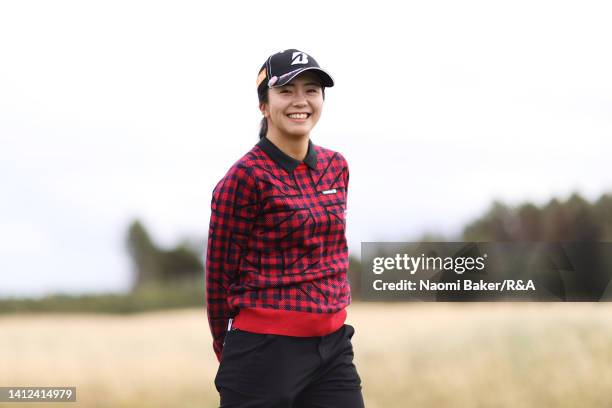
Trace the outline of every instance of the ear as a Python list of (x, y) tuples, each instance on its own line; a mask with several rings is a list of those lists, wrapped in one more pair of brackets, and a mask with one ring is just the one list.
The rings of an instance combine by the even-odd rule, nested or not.
[(262, 103), (259, 104), (259, 108), (261, 112), (264, 117), (268, 117), (269, 116), (269, 112), (268, 109), (267, 104), (262, 102)]

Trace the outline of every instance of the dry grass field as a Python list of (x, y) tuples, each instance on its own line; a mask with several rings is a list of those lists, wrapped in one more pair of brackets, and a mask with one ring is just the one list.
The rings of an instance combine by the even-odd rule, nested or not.
[[(612, 304), (557, 304), (499, 303), (467, 304), (420, 303), (400, 304), (351, 304), (347, 323), (357, 328), (354, 338), (355, 362), (362, 379), (367, 408), (426, 407), (612, 407)], [(73, 315), (17, 315), (0, 317), (0, 386), (76, 386), (78, 402), (61, 404), (0, 404), (1, 407), (45, 406), (118, 408), (197, 407), (218, 407), (218, 397), (213, 382), (218, 365), (212, 351), (205, 312), (200, 309), (125, 316)]]

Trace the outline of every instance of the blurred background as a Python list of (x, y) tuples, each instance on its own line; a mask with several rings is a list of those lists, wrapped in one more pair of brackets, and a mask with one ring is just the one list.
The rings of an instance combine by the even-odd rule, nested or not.
[(218, 365), (213, 353), (204, 306), (203, 266), (212, 190), (231, 165), (257, 142), (259, 115), (255, 85), (258, 70), (268, 55), (292, 47), (312, 54), (337, 82), (327, 93), (322, 118), (310, 137), (314, 143), (343, 153), (350, 165), (347, 234), (351, 255), (350, 281), (355, 295), (347, 323), (355, 325), (355, 357), (368, 407), (441, 406), (610, 406), (612, 379), (612, 309), (604, 303), (521, 304), (384, 304), (359, 301), (360, 242), (438, 240), (511, 241), (610, 241), (612, 236), (612, 176), (608, 159), (612, 146), (612, 55), (609, 51), (611, 6), (605, 2), (518, 1), (510, 3), (475, 1), (309, 3), (159, 1), (9, 1), (0, 3), (0, 365), (0, 386), (77, 386), (77, 406), (114, 407), (218, 406), (213, 381)]

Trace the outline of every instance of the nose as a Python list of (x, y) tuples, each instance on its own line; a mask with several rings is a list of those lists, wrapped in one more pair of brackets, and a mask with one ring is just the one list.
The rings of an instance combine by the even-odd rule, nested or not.
[(305, 107), (307, 106), (307, 102), (305, 98), (301, 97), (297, 97), (293, 102), (293, 106), (296, 107)]
[(298, 89), (297, 89), (294, 95), (293, 105), (296, 107), (303, 107), (307, 106), (307, 102), (306, 95), (305, 91)]

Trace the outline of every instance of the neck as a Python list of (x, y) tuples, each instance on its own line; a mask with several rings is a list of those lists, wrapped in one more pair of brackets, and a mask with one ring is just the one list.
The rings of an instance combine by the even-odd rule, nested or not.
[(299, 161), (303, 161), (307, 154), (309, 141), (309, 134), (292, 137), (282, 135), (278, 132), (276, 132), (272, 129), (269, 129), (266, 137), (283, 152), (293, 158)]

